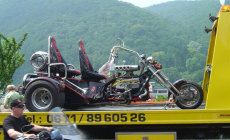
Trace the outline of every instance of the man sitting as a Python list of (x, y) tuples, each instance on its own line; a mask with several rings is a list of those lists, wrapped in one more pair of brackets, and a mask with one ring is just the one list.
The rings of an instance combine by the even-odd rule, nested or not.
[[(19, 136), (23, 134), (21, 129), (24, 125), (28, 125), (31, 123), (25, 118), (26, 117), (22, 115), (25, 107), (24, 103), (20, 100), (18, 99), (16, 99), (11, 102), (10, 107), (12, 111), (11, 114), (4, 119), (3, 125), (4, 139), (7, 140), (12, 140), (17, 138), (17, 136)], [(31, 130), (36, 132), (39, 131), (52, 131), (53, 128), (51, 127), (45, 127), (33, 124), (34, 126)], [(34, 138), (37, 136), (34, 134), (24, 134), (24, 137), (30, 138)]]

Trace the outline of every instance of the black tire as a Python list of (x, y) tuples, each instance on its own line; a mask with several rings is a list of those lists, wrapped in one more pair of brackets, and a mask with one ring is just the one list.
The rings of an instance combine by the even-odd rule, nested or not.
[(193, 82), (182, 82), (182, 83), (177, 85), (176, 87), (180, 93), (180, 95), (176, 98), (174, 97), (175, 104), (182, 109), (195, 109), (199, 107), (202, 104), (203, 100), (203, 91), (200, 85), (197, 84)]
[(36, 81), (30, 85), (28, 87), (25, 92), (25, 101), (27, 109), (32, 112), (41, 112), (48, 111), (55, 107), (59, 106), (63, 106), (65, 98), (64, 93), (60, 92), (54, 85), (49, 82), (41, 80), (37, 80), (39, 81)]

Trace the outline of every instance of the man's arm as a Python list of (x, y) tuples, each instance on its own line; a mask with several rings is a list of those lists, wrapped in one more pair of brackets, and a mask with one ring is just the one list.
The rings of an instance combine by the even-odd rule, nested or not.
[(31, 129), (34, 131), (45, 131), (43, 130), (51, 132), (53, 129), (53, 127), (46, 127), (32, 124), (35, 126)]
[(3, 104), (4, 104), (4, 108), (7, 109), (8, 108), (9, 98), (8, 93), (5, 97)]
[(3, 105), (6, 110), (8, 107), (8, 106), (9, 105), (5, 104)]
[[(23, 133), (21, 133), (17, 131), (16, 131), (13, 129), (9, 129), (7, 132), (10, 137), (14, 139), (18, 138), (17, 137), (17, 136), (22, 135), (23, 135)], [(25, 137), (31, 138), (35, 138), (37, 136), (34, 134), (24, 134), (24, 138)]]

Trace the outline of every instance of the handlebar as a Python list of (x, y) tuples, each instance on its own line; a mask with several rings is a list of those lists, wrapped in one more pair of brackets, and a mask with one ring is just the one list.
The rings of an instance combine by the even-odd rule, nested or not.
[[(139, 62), (145, 66), (149, 65), (145, 63), (147, 62), (145, 62), (146, 60), (142, 58), (143, 57), (136, 52), (136, 51), (131, 50), (124, 47), (118, 46), (114, 46), (111, 51), (111, 55), (110, 56), (109, 61), (113, 58), (111, 57), (117, 58), (116, 53), (118, 50), (123, 50), (133, 54), (139, 59)], [(157, 61), (153, 60), (151, 60), (153, 61), (149, 63), (151, 64), (157, 69), (162, 69), (162, 65), (161, 64), (157, 64)]]

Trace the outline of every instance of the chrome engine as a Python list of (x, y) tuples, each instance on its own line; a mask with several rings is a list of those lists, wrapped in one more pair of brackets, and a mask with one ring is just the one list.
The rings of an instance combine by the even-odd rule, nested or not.
[(126, 89), (124, 90), (130, 89), (134, 89), (139, 88), (139, 85), (140, 83), (138, 78), (130, 78), (132, 79), (128, 79), (116, 80), (118, 81), (114, 83), (112, 87), (118, 89)]

